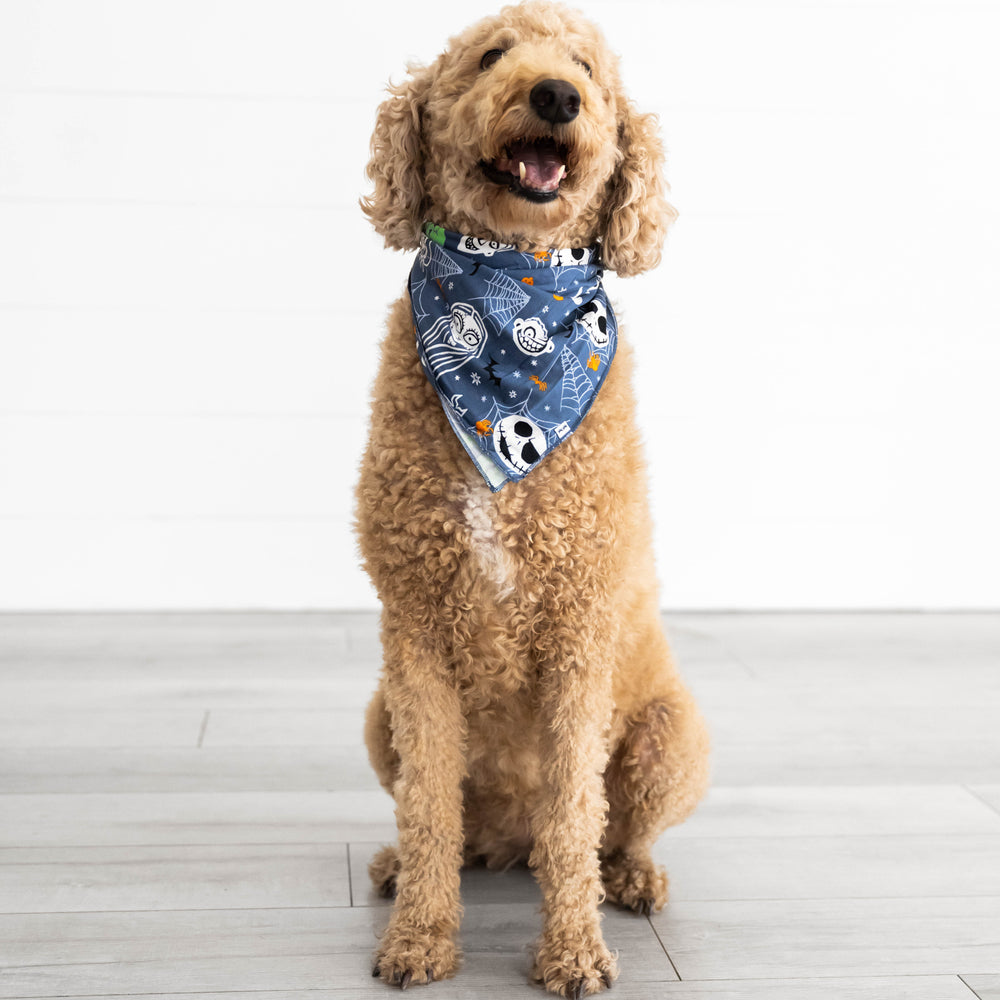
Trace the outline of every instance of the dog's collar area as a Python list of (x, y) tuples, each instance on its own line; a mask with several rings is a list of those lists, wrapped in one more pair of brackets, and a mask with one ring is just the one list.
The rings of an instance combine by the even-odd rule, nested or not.
[(491, 182), (505, 186), (510, 192), (533, 202), (550, 202), (559, 196), (561, 184), (567, 173), (568, 149), (551, 138), (551, 137), (535, 139), (523, 138), (508, 143), (501, 155), (490, 161), (481, 161), (480, 166), (484, 174)]

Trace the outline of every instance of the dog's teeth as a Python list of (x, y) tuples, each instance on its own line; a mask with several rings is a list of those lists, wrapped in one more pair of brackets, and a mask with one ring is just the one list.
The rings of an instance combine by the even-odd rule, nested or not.
[(560, 167), (559, 173), (557, 178), (557, 182), (561, 182), (565, 176), (567, 172), (565, 164)]
[(519, 176), (522, 183), (525, 179), (526, 175), (526, 167), (524, 161), (519, 161)]

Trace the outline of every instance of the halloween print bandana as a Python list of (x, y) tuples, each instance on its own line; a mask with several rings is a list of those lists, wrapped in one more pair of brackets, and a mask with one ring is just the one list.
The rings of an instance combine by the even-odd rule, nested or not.
[(419, 357), (454, 430), (493, 492), (508, 482), (521, 480), (554, 448), (573, 433), (588, 412), (608, 372), (617, 347), (617, 325), (603, 288), (597, 247), (524, 253), (512, 246), (458, 234), (427, 223), (408, 281)]

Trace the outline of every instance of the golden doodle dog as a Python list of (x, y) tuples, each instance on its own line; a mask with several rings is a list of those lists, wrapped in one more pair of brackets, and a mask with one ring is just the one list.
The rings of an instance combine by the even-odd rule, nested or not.
[[(629, 276), (656, 266), (672, 209), (665, 201), (655, 117), (638, 113), (622, 90), (616, 61), (596, 28), (560, 4), (530, 0), (482, 21), (454, 39), (430, 67), (415, 67), (379, 108), (367, 173), (375, 188), (361, 206), (389, 248), (420, 251), (408, 292), (392, 307), (373, 396), (370, 436), (357, 489), (357, 524), (363, 560), (382, 601), (383, 672), (365, 721), (371, 763), (396, 804), (399, 845), (382, 849), (369, 867), (375, 886), (396, 901), (375, 958), (373, 975), (402, 988), (451, 976), (457, 971), (461, 865), (531, 865), (541, 887), (543, 929), (535, 951), (534, 977), (552, 992), (577, 999), (611, 986), (618, 969), (601, 933), (599, 906), (603, 898), (644, 915), (663, 907), (668, 879), (650, 855), (657, 836), (689, 815), (707, 788), (708, 742), (702, 718), (676, 671), (661, 627), (641, 442), (634, 420), (631, 347), (620, 340), (611, 365), (613, 311), (602, 300), (601, 267)], [(473, 385), (492, 390), (493, 417), (461, 426)], [(581, 418), (576, 426), (547, 424), (542, 414), (560, 400)], [(452, 284), (484, 279), (479, 296), (448, 304)], [(532, 412), (513, 402), (525, 388), (539, 404)], [(499, 260), (520, 260), (522, 269), (503, 273)], [(449, 399), (442, 385), (469, 378)], [(491, 482), (476, 454), (502, 476)]]

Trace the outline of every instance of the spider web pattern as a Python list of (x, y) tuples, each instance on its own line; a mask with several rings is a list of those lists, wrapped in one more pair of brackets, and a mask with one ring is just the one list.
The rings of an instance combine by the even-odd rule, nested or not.
[(568, 348), (564, 348), (560, 355), (564, 371), (561, 385), (562, 389), (561, 406), (564, 412), (572, 412), (579, 416), (591, 390), (591, 382), (579, 360)]
[(422, 278), (420, 281), (414, 284), (411, 289), (411, 301), (414, 318), (418, 324), (429, 318), (430, 313), (423, 309), (422, 303), (423, 299), (423, 291), (427, 282), (427, 278)]
[(441, 251), (437, 244), (429, 240), (425, 240), (428, 251), (425, 266), (428, 276), (432, 279), (438, 280), (456, 274), (462, 273), (462, 268)]
[(519, 312), (531, 298), (516, 282), (499, 272), (492, 272), (487, 281), (487, 294), (481, 297), (484, 303), (486, 312), (499, 328), (504, 325)]

